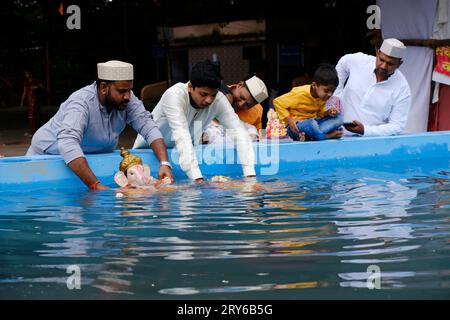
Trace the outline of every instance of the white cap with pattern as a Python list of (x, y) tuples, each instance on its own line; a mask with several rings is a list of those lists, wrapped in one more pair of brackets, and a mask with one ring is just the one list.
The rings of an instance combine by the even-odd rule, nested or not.
[(133, 73), (133, 65), (129, 63), (124, 62), (115, 60), (111, 60), (104, 63), (98, 63), (97, 66), (98, 75), (98, 79), (103, 80), (115, 81), (128, 80), (134, 80)]
[(259, 103), (260, 103), (265, 100), (268, 96), (268, 92), (266, 86), (262, 80), (255, 76), (254, 76), (249, 79), (245, 81), (245, 83), (254, 99)]
[(385, 39), (382, 44), (380, 51), (389, 56), (396, 58), (403, 58), (404, 55), (406, 50), (406, 46), (400, 41), (394, 38), (389, 38), (391, 39)]

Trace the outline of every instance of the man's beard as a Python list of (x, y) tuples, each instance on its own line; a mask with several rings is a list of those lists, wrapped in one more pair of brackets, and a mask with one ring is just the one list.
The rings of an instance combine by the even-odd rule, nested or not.
[(119, 103), (115, 101), (111, 98), (111, 95), (109, 91), (108, 93), (105, 97), (105, 106), (106, 108), (109, 112), (113, 110), (114, 109), (121, 111), (126, 109), (128, 102), (124, 103)]
[(376, 69), (376, 71), (379, 76), (387, 79), (388, 78), (391, 76), (392, 76), (393, 73), (389, 74), (388, 71), (387, 71), (380, 69)]

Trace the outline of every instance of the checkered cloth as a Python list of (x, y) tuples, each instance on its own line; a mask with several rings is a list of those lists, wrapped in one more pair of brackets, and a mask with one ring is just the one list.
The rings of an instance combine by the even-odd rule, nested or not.
[(328, 110), (332, 108), (335, 108), (340, 114), (342, 111), (342, 105), (340, 100), (339, 97), (335, 96), (332, 96), (327, 100), (326, 105), (326, 109)]

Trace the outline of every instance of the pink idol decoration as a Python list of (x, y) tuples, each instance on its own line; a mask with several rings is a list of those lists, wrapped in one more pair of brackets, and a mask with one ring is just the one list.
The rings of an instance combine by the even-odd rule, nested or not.
[[(147, 189), (152, 189), (156, 188), (155, 185), (159, 180), (153, 178), (150, 174), (150, 167), (147, 165), (143, 165), (140, 157), (130, 154), (128, 150), (127, 150), (122, 147), (121, 150), (121, 155), (123, 159), (120, 164), (119, 169), (120, 169), (114, 176), (114, 180), (121, 188), (126, 189), (132, 188)], [(170, 184), (170, 179), (167, 178), (167, 182), (163, 180), (163, 184)]]
[(272, 109), (270, 109), (267, 114), (268, 122), (266, 128), (266, 135), (267, 139), (271, 139), (276, 138), (280, 139), (288, 137), (287, 136), (287, 132), (284, 123), (280, 121), (278, 116), (276, 112)]

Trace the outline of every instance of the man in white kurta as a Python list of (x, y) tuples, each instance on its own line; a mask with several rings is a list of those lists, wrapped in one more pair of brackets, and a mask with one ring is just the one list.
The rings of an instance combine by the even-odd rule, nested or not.
[[(194, 66), (191, 73), (191, 80), (186, 83), (178, 83), (169, 88), (163, 95), (153, 111), (152, 115), (163, 137), (167, 147), (175, 146), (180, 156), (179, 161), (182, 169), (190, 179), (202, 182), (203, 178), (193, 147), (201, 143), (202, 132), (210, 124), (213, 119), (218, 119), (223, 126), (235, 137), (238, 156), (242, 166), (244, 176), (255, 176), (254, 166), (255, 156), (250, 137), (225, 95), (219, 91), (221, 77), (219, 72), (210, 61), (202, 61)], [(146, 147), (139, 135), (134, 143), (134, 148)]]
[(411, 104), (411, 91), (407, 80), (398, 68), (402, 63), (402, 58), (406, 47), (397, 39), (386, 39), (375, 57), (361, 53), (347, 54), (340, 59), (336, 67), (339, 79), (339, 85), (334, 94), (341, 98), (343, 109), (343, 115), (346, 134), (356, 134), (364, 136), (384, 136), (401, 134), (405, 128)]

